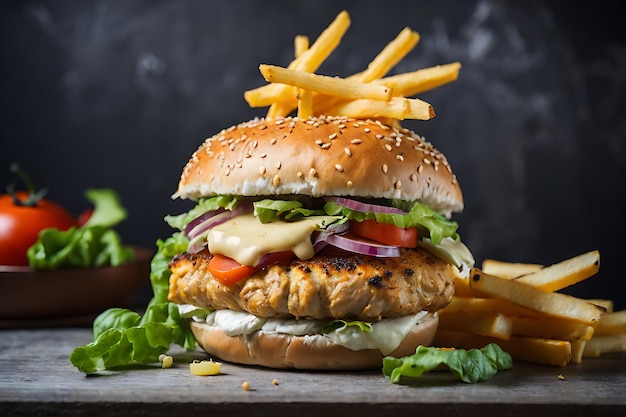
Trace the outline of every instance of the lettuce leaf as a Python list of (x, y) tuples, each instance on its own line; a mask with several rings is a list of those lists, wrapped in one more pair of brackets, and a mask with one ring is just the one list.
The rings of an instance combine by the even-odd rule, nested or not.
[(451, 373), (465, 383), (474, 383), (490, 379), (499, 371), (511, 369), (513, 365), (511, 356), (500, 348), (497, 344), (491, 343), (480, 349), (444, 349), (433, 347), (418, 346), (415, 354), (401, 358), (385, 357), (383, 361), (383, 374), (388, 377), (392, 383), (401, 383), (401, 377), (416, 378), (431, 370), (435, 369), (443, 365), (447, 366)]
[(119, 235), (112, 227), (126, 218), (127, 212), (122, 206), (118, 196), (113, 189), (90, 189), (86, 191), (86, 198), (93, 203), (94, 209), (90, 219), (81, 227), (73, 227), (65, 231), (52, 228), (41, 230), (38, 239), (27, 251), (29, 266), (38, 270), (58, 269), (64, 267), (72, 267), (85, 268), (122, 265), (133, 259), (134, 255), (132, 248), (124, 245)]
[(447, 219), (424, 204), (418, 202), (414, 204), (407, 214), (397, 214), (373, 212), (364, 212), (356, 211), (334, 202), (327, 202), (324, 206), (324, 211), (329, 215), (343, 215), (348, 220), (352, 220), (361, 221), (375, 218), (377, 222), (391, 224), (403, 228), (409, 227), (418, 229), (420, 237), (429, 237), (431, 242), (435, 245), (439, 244), (443, 238), (450, 237), (456, 240), (460, 238), (456, 232), (458, 228), (458, 224), (454, 221)]
[(144, 365), (158, 362), (159, 355), (168, 351), (173, 343), (189, 350), (195, 349), (196, 341), (188, 324), (188, 320), (180, 316), (178, 306), (167, 301), (170, 272), (167, 265), (173, 256), (184, 251), (188, 242), (180, 231), (164, 241), (157, 241), (158, 250), (151, 263), (151, 272), (150, 277), (154, 294), (143, 316), (133, 311), (120, 308), (111, 308), (100, 314), (93, 322), (93, 341), (87, 345), (76, 347), (70, 355), (70, 361), (80, 372), (91, 373), (105, 370)]
[(238, 205), (242, 198), (237, 196), (229, 195), (219, 195), (213, 197), (200, 199), (196, 205), (193, 208), (186, 212), (178, 215), (171, 215), (165, 216), (164, 220), (173, 228), (183, 231), (186, 225), (193, 220), (206, 212), (223, 208), (227, 210), (233, 210)]

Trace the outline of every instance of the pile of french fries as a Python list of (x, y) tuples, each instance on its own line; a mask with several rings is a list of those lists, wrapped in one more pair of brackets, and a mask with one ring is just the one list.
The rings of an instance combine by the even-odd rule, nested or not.
[(461, 64), (457, 62), (421, 69), (411, 72), (386, 76), (419, 42), (420, 34), (406, 27), (380, 51), (363, 71), (343, 78), (315, 73), (328, 57), (339, 45), (350, 24), (350, 17), (346, 11), (342, 11), (310, 46), (308, 36), (299, 35), (294, 38), (294, 59), (285, 67), (263, 64), (259, 67), (261, 74), (269, 84), (244, 92), (244, 97), (250, 107), (269, 107), (265, 118), (271, 119), (288, 116), (295, 112), (298, 118), (305, 119), (311, 116), (343, 116), (362, 119), (370, 118), (381, 120), (389, 125), (405, 119), (427, 120), (434, 117), (435, 113), (431, 104), (418, 98), (409, 98), (457, 79)]
[(604, 353), (626, 350), (626, 310), (613, 311), (613, 301), (607, 300), (577, 298), (559, 291), (594, 275), (599, 271), (600, 256), (598, 251), (592, 251), (546, 267), (535, 264), (510, 263), (488, 259), (484, 260), (481, 269), (473, 268), (468, 279), (457, 277), (455, 295), (451, 303), (439, 312), (440, 324), (433, 344), (440, 347), (479, 348), (491, 342), (496, 343), (516, 360), (532, 362), (549, 365), (564, 366), (569, 362), (580, 363), (583, 358), (597, 357)]

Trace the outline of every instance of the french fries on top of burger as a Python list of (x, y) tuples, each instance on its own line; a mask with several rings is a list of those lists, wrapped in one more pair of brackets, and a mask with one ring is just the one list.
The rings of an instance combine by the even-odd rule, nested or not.
[[(176, 231), (158, 246), (151, 274), (154, 296), (144, 316), (121, 310), (103, 312), (94, 322), (94, 343), (75, 349), (70, 359), (79, 370), (87, 373), (131, 364), (155, 362), (173, 343), (189, 349), (199, 346), (211, 356), (228, 362), (278, 368), (315, 369), (380, 369), (396, 383), (403, 376), (417, 376), (443, 364), (466, 383), (484, 380), (511, 366), (511, 356), (499, 346), (515, 351), (516, 341), (511, 333), (515, 316), (494, 308), (476, 313), (476, 321), (463, 320), (453, 309), (457, 300), (499, 300), (506, 291), (477, 278), (473, 256), (461, 240), (451, 215), (464, 209), (461, 188), (445, 156), (418, 134), (401, 126), (404, 119), (427, 120), (435, 116), (432, 105), (414, 96), (457, 79), (461, 65), (456, 62), (394, 75), (387, 75), (419, 42), (419, 34), (406, 27), (361, 72), (343, 78), (316, 73), (324, 61), (337, 49), (351, 22), (345, 10), (312, 42), (301, 34), (294, 39), (294, 59), (285, 66), (261, 64), (258, 70), (268, 83), (243, 93), (250, 107), (267, 107), (267, 115), (227, 128), (205, 140), (185, 165), (174, 197), (197, 202), (189, 212), (165, 218)], [(562, 299), (549, 300), (550, 311), (536, 310), (536, 303), (502, 298), (501, 304), (572, 323), (569, 332), (582, 341), (598, 326), (604, 312)], [(514, 283), (550, 294), (531, 285), (549, 285), (546, 278)], [(492, 338), (471, 344), (463, 334)], [(468, 355), (485, 366), (469, 366)], [(521, 349), (541, 349), (528, 342)], [(434, 341), (444, 348), (428, 348)]]

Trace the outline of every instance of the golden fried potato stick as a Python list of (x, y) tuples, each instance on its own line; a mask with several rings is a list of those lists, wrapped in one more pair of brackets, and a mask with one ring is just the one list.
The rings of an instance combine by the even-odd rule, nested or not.
[(565, 318), (587, 324), (595, 328), (605, 313), (604, 308), (572, 296), (555, 292), (547, 292), (516, 280), (507, 279), (485, 274), (473, 267), (470, 277), (470, 287), (474, 294), (479, 296), (484, 295), (502, 298), (524, 307), (541, 312), (549, 316)]
[(482, 263), (482, 271), (487, 274), (505, 278), (516, 278), (520, 276), (535, 272), (544, 267), (545, 266), (539, 264), (525, 263), (508, 262), (492, 259), (485, 259)]
[(600, 264), (600, 256), (598, 251), (594, 250), (543, 268), (537, 271), (514, 279), (515, 281), (527, 284), (539, 289), (550, 292), (557, 291), (586, 279), (594, 275), (598, 272)]
[(578, 322), (570, 320), (550, 317), (533, 318), (513, 316), (510, 318), (512, 325), (512, 330), (511, 334), (515, 336), (534, 337), (572, 341), (583, 340), (589, 340), (594, 334), (594, 327)]
[(439, 328), (441, 329), (467, 332), (484, 336), (488, 336), (506, 340), (510, 338), (512, 331), (512, 323), (510, 318), (497, 312), (450, 312), (446, 313), (445, 309), (439, 312)]
[(395, 75), (372, 81), (373, 83), (386, 85), (393, 88), (395, 96), (410, 97), (433, 89), (445, 84), (455, 81), (458, 77), (461, 65), (458, 61), (453, 63), (425, 68), (411, 72)]
[(597, 357), (606, 353), (626, 351), (626, 333), (618, 333), (618, 334), (595, 336), (586, 342), (584, 349), (583, 356), (584, 358)]
[[(292, 61), (287, 68), (310, 72), (315, 72), (326, 59), (336, 48), (350, 25), (350, 17), (346, 11), (341, 11), (327, 28), (323, 31), (310, 48), (300, 56)], [(244, 92), (244, 97), (250, 107), (263, 107), (270, 106), (276, 102), (281, 102), (285, 101), (295, 103), (295, 99), (292, 88), (290, 86), (278, 84), (269, 84)], [(292, 108), (296, 108), (294, 103)]]
[[(313, 95), (311, 90), (299, 89), (298, 96), (297, 116), (301, 119), (306, 119), (313, 116), (313, 104), (312, 99)], [(295, 57), (297, 58), (302, 55), (305, 51), (309, 49), (309, 38), (303, 35), (298, 35), (294, 40)]]
[(427, 120), (435, 117), (435, 112), (430, 104), (420, 99), (411, 99), (398, 97), (394, 97), (388, 101), (365, 99), (360, 99), (349, 101), (342, 101), (328, 111), (328, 114), (342, 115), (355, 118), (381, 118), (386, 117), (392, 119), (402, 120), (407, 119)]
[(367, 99), (389, 101), (392, 96), (392, 89), (386, 86), (370, 84), (322, 75), (265, 64), (260, 64), (259, 69), (265, 80), (271, 83), (276, 83), (290, 85), (302, 89), (319, 92), (325, 94), (350, 100), (361, 99)]

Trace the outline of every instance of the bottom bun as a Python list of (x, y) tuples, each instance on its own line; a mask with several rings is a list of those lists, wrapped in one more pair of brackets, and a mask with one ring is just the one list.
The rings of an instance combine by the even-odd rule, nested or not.
[(247, 335), (229, 336), (220, 328), (201, 322), (191, 322), (190, 325), (194, 335), (200, 346), (209, 354), (228, 362), (281, 369), (324, 370), (360, 370), (381, 368), (383, 356), (403, 357), (414, 354), (419, 345), (429, 346), (434, 338), (439, 322), (437, 313), (428, 313), (402, 341), (398, 348), (388, 355), (383, 355), (381, 351), (376, 349), (369, 349), (354, 351), (334, 343), (322, 335), (297, 336), (273, 332), (257, 331)]

